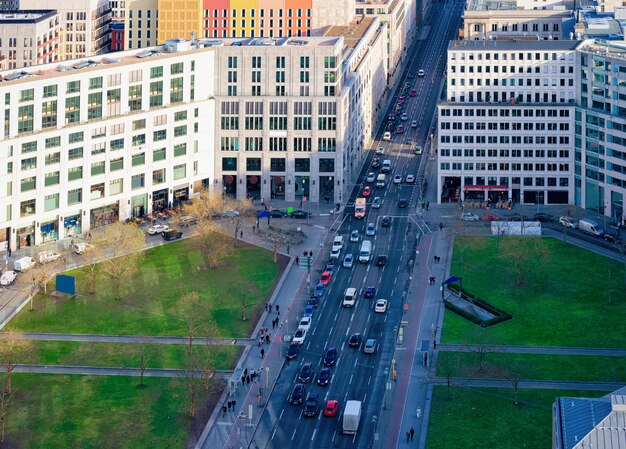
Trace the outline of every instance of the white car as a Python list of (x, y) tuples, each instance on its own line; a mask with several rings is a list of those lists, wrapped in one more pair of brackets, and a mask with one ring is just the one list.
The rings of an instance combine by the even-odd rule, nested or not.
[(293, 343), (295, 343), (301, 345), (303, 344), (306, 337), (306, 335), (308, 331), (304, 329), (300, 328), (298, 328), (295, 333), (291, 341)]
[(234, 210), (232, 210), (224, 213), (224, 216), (230, 218), (237, 217), (241, 214), (240, 213)]
[[(383, 140), (386, 141), (391, 141), (391, 132), (387, 131), (386, 131), (383, 136)], [(377, 154), (381, 154), (383, 153), (378, 153), (377, 151)]]
[(402, 121), (404, 121), (408, 120), (408, 114), (406, 113), (402, 113), (401, 118)]
[(405, 179), (407, 183), (414, 183), (415, 181), (415, 176), (412, 174), (408, 174)]
[(341, 248), (337, 247), (335, 248), (333, 248), (330, 254), (330, 258), (333, 259), (339, 259), (341, 251)]
[(369, 236), (375, 236), (376, 232), (375, 226), (374, 223), (369, 223), (367, 226), (366, 235)]
[(475, 221), (479, 221), (479, 219), (478, 215), (475, 214), (470, 212), (463, 212), (460, 217), (461, 220), (464, 221), (471, 221), (469, 222)]
[(402, 176), (400, 175), (395, 175), (393, 181), (394, 184), (400, 184), (402, 181)]
[(308, 332), (311, 326), (312, 320), (312, 318), (310, 317), (303, 317), (300, 322), (298, 326), (298, 329), (302, 329)]
[(39, 252), (38, 257), (39, 263), (42, 263), (55, 261), (61, 257), (60, 254), (53, 251), (44, 251), (40, 253)]
[(424, 77), (425, 73), (426, 72), (422, 69), (421, 69), (419, 70), (418, 71), (418, 77)]
[(363, 352), (367, 354), (373, 354), (375, 353), (378, 346), (377, 341), (374, 339), (367, 339), (365, 344), (363, 348)]
[(571, 218), (566, 216), (561, 216), (559, 219), (559, 223), (564, 226), (570, 228), (575, 228), (575, 225)]
[(411, 123), (411, 128), (417, 128), (418, 126), (418, 122), (415, 120), (414, 119)]
[(169, 226), (167, 225), (157, 224), (153, 226), (149, 228), (148, 227), (147, 233), (151, 235), (160, 234), (169, 230), (170, 230)]
[(15, 281), (17, 274), (16, 272), (12, 271), (5, 271), (0, 278), (0, 285), (5, 286), (7, 286), (11, 284)]
[(358, 230), (354, 230), (351, 232), (350, 241), (353, 242), (359, 242), (360, 237), (359, 236), (359, 232)]
[(378, 299), (375, 304), (374, 311), (377, 313), (385, 313), (387, 309), (388, 305), (388, 301), (385, 299)]
[(372, 203), (372, 208), (377, 209), (378, 209), (381, 207), (382, 201), (380, 197), (375, 197)]
[[(384, 150), (385, 151), (383, 147), (381, 146), (380, 146), (376, 149), (375, 153), (378, 154), (384, 154)], [(390, 140), (390, 139), (391, 138), (387, 139)]]
[(343, 267), (346, 268), (352, 268), (353, 266), (354, 259), (353, 254), (349, 254), (351, 253), (345, 255), (343, 262)]
[(375, 173), (373, 172), (369, 172), (366, 177), (366, 182), (371, 183), (372, 183), (375, 181), (376, 177)]

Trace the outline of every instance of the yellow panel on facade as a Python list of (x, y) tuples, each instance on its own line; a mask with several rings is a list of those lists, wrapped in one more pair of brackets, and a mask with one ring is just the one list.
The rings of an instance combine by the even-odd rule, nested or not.
[[(258, 30), (260, 17), (258, 9), (257, 0), (230, 0), (230, 35), (231, 36), (234, 29), (236, 37), (246, 37), (259, 36)], [(233, 17), (233, 11), (236, 11), (236, 17)]]
[(193, 32), (197, 38), (202, 36), (202, 23), (203, 1), (199, 0), (176, 1), (166, 0), (159, 0), (159, 5), (158, 9), (159, 13), (159, 43), (163, 43), (169, 39), (181, 38), (190, 39)]

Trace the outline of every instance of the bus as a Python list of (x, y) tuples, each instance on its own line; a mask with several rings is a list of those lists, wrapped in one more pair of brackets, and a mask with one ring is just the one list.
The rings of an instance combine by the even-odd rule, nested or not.
[(358, 198), (356, 199), (355, 208), (355, 218), (359, 219), (363, 219), (365, 217), (366, 209), (366, 199), (364, 198)]

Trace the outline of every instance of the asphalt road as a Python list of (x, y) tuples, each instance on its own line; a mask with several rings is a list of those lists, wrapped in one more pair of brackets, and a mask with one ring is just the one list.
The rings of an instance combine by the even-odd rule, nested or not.
[[(392, 170), (387, 176), (387, 188), (379, 190), (364, 181), (368, 171), (380, 172), (369, 167), (374, 154), (370, 154), (346, 208), (344, 219), (338, 231), (345, 239), (341, 257), (348, 253), (358, 256), (360, 243), (349, 243), (350, 231), (358, 230), (363, 238), (373, 242), (373, 260), (368, 264), (355, 263), (353, 268), (338, 268), (315, 314), (312, 327), (297, 358), (285, 364), (254, 435), (252, 447), (266, 448), (305, 447), (315, 448), (370, 447), (372, 440), (372, 422), (381, 409), (387, 376), (385, 369), (391, 366), (397, 330), (402, 316), (403, 293), (407, 285), (409, 261), (415, 254), (417, 231), (428, 232), (424, 222), (414, 213), (419, 197), (418, 184), (392, 184), (393, 175), (417, 174), (423, 157), (414, 155), (415, 143), (424, 146), (441, 86), (447, 43), (455, 35), (462, 8), (461, 3), (434, 3), (426, 25), (431, 29), (425, 40), (418, 40), (399, 86), (409, 83), (405, 93), (407, 121), (396, 120), (406, 126), (403, 134), (394, 134), (391, 142), (374, 143), (373, 149), (382, 146), (386, 151), (378, 158), (392, 160)], [(329, 387), (316, 386), (314, 378), (307, 391), (318, 393), (320, 410), (315, 418), (302, 417), (303, 407), (290, 405), (286, 399), (295, 384), (298, 372), (304, 363), (312, 362), (316, 376), (321, 369), (324, 352), (331, 347), (338, 348), (339, 356)], [(363, 404), (360, 430), (355, 437), (341, 435), (342, 410), (347, 400), (361, 400)], [(370, 355), (346, 346), (349, 335), (357, 332), (363, 334), (363, 343), (368, 338), (375, 338), (380, 346), (376, 354)], [(366, 184), (374, 190), (368, 201), (367, 217), (363, 220), (354, 219), (352, 205)], [(384, 298), (390, 301), (389, 310), (383, 314), (373, 312), (374, 300), (362, 298), (366, 286), (375, 286), (378, 291), (374, 299)], [(329, 398), (340, 401), (340, 412), (336, 418), (324, 418), (321, 410)], [(355, 308), (341, 307), (344, 290), (349, 287), (357, 288), (358, 298)], [(388, 255), (388, 264), (383, 268), (375, 267), (375, 259), (380, 254)], [(375, 237), (363, 237), (368, 222), (376, 224)], [(381, 227), (382, 215), (391, 215), (393, 221), (391, 227)], [(370, 202), (376, 196), (382, 197), (381, 209), (371, 209)], [(408, 79), (409, 72), (416, 74), (420, 68), (425, 70), (425, 76)], [(398, 208), (400, 198), (409, 200), (409, 208)], [(418, 120), (419, 128), (409, 128), (412, 120)], [(316, 283), (318, 272), (312, 272), (312, 282)], [(408, 96), (411, 89), (416, 89), (416, 97)], [(395, 109), (395, 98), (387, 112)]]

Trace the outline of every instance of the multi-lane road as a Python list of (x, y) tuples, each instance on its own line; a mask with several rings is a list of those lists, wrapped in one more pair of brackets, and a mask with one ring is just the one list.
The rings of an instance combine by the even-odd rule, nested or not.
[[(407, 184), (404, 180), (407, 174), (419, 175), (421, 162), (429, 155), (414, 155), (415, 144), (425, 146), (443, 77), (447, 43), (456, 36), (463, 4), (455, 2), (434, 3), (424, 27), (423, 39), (417, 41), (409, 56), (408, 64), (387, 115), (395, 109), (400, 90), (406, 83), (404, 112), (408, 113), (408, 120), (401, 122), (399, 113), (393, 128), (391, 142), (376, 141), (353, 191), (337, 233), (344, 236), (345, 240), (340, 261), (347, 252), (358, 256), (361, 240), (367, 239), (373, 242), (373, 259), (369, 264), (355, 263), (353, 268), (337, 268), (313, 318), (313, 324), (297, 358), (285, 364), (258, 424), (266, 438), (255, 438), (256, 447), (281, 449), (292, 448), (314, 448), (371, 447), (374, 426), (369, 425), (375, 415), (379, 415), (384, 399), (385, 385), (388, 380), (411, 267), (415, 256), (416, 234), (430, 231), (415, 213), (419, 195), (419, 183)], [(317, 386), (314, 379), (308, 386), (308, 392), (317, 392), (320, 399), (320, 411), (315, 418), (303, 417), (303, 407), (290, 405), (287, 398), (296, 382), (297, 374), (304, 363), (313, 363), (316, 377), (322, 367), (322, 360), (327, 348), (336, 347), (340, 355), (332, 371), (332, 379), (329, 386)], [(388, 175), (386, 189), (376, 189), (375, 184), (365, 182), (366, 174), (371, 171), (378, 173), (380, 169), (372, 169), (371, 160), (378, 145), (386, 150), (379, 158), (392, 160), (392, 169)], [(342, 410), (347, 400), (362, 400), (363, 410), (359, 432), (355, 436), (342, 435)], [(375, 338), (379, 345), (376, 354), (364, 354), (362, 346), (357, 349), (347, 347), (348, 337), (354, 333), (361, 333), (364, 339)], [(351, 206), (367, 184), (372, 188), (365, 219), (356, 220)], [(357, 288), (358, 298), (354, 308), (344, 308), (341, 304), (345, 290), (350, 287)], [(339, 414), (333, 418), (324, 417), (321, 410), (329, 398), (340, 402)], [(378, 297), (390, 301), (387, 313), (374, 313), (373, 306)], [(377, 287), (375, 299), (363, 299), (363, 290), (369, 286)], [(365, 237), (367, 223), (375, 223), (376, 236)], [(375, 265), (376, 256), (387, 255), (387, 265), (381, 268)], [(361, 238), (359, 243), (351, 243), (349, 237), (352, 230), (359, 230)], [(371, 200), (378, 195), (383, 201), (380, 209), (371, 209)], [(381, 219), (385, 214), (392, 217), (391, 227), (381, 227)], [(402, 184), (392, 184), (392, 178), (398, 174), (403, 176)], [(410, 201), (407, 208), (398, 208), (400, 198)], [(404, 134), (395, 134), (397, 124), (405, 125)], [(412, 120), (418, 120), (418, 128), (409, 127)], [(426, 72), (423, 77), (416, 76), (420, 68)], [(385, 120), (378, 137), (387, 129)], [(305, 302), (294, 305), (303, 311)], [(416, 90), (416, 97), (409, 96), (410, 90)]]

